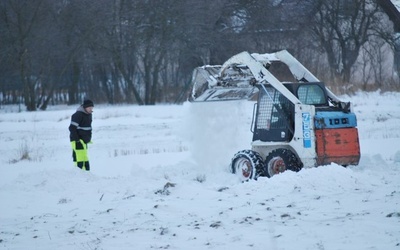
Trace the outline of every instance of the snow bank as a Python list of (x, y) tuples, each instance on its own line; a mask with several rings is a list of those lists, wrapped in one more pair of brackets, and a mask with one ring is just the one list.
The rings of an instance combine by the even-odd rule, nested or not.
[[(400, 93), (359, 93), (347, 98), (355, 103), (362, 154), (359, 166), (342, 167), (335, 164), (293, 172), (286, 172), (273, 177), (242, 183), (226, 169), (235, 151), (250, 147), (252, 104), (248, 102), (213, 103), (208, 105), (191, 104), (144, 107), (132, 106), (96, 106), (94, 114), (94, 142), (89, 149), (92, 172), (83, 172), (73, 166), (68, 136), (69, 117), (77, 107), (60, 107), (44, 112), (25, 112), (15, 113), (0, 109), (0, 226), (0, 247), (7, 249), (307, 249), (397, 249), (400, 244), (400, 153), (399, 149), (400, 127)], [(28, 158), (22, 159), (22, 152), (27, 152)]]

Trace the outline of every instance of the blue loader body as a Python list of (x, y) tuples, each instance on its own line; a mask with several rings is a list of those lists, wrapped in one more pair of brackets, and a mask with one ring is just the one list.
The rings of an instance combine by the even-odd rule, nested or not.
[(347, 128), (356, 127), (357, 125), (356, 115), (353, 113), (346, 113), (339, 111), (319, 111), (321, 112), (316, 112), (316, 114), (314, 118), (314, 124), (316, 129), (337, 128)]

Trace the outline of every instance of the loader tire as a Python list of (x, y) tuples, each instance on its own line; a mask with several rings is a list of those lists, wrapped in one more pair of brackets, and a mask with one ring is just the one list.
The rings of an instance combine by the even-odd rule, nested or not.
[(243, 182), (252, 179), (256, 179), (261, 176), (265, 176), (264, 171), (264, 165), (262, 157), (257, 152), (250, 150), (243, 150), (236, 153), (232, 159), (230, 167), (232, 173), (237, 175)]
[(274, 175), (278, 174), (287, 170), (295, 171), (296, 172), (300, 171), (303, 166), (303, 164), (302, 163), (294, 153), (288, 149), (280, 148), (282, 149), (277, 149), (272, 151), (266, 158), (265, 163), (265, 170), (266, 176), (271, 177)]

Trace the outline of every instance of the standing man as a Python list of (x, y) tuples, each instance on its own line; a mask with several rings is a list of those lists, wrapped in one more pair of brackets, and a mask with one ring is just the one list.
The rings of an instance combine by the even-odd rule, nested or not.
[(89, 161), (87, 153), (88, 145), (91, 140), (92, 132), (91, 122), (92, 124), (92, 114), (94, 105), (91, 100), (84, 100), (83, 104), (79, 106), (75, 113), (71, 116), (71, 123), (69, 127), (70, 135), (70, 139), (73, 151), (73, 160), (76, 166), (84, 170), (89, 171), (90, 169)]

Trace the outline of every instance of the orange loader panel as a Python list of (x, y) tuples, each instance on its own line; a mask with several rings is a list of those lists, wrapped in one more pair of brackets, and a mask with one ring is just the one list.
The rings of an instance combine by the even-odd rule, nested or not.
[(327, 165), (333, 162), (343, 166), (352, 165), (358, 165), (360, 158), (360, 148), (359, 143), (358, 132), (357, 128), (335, 128), (331, 129), (323, 129), (315, 130), (316, 138), (317, 160), (317, 165)]

